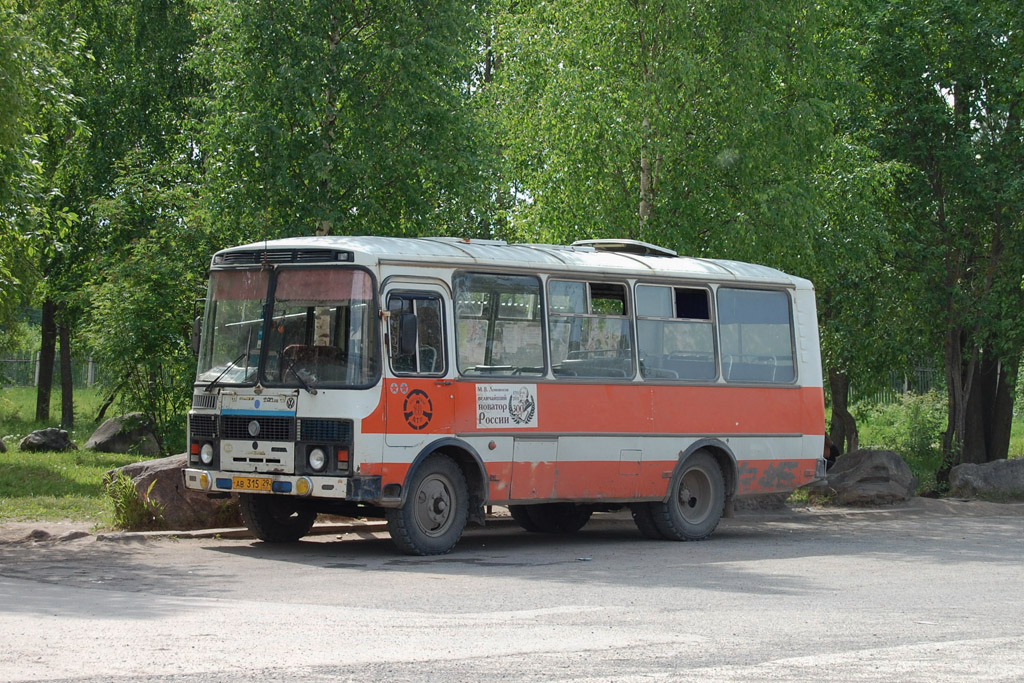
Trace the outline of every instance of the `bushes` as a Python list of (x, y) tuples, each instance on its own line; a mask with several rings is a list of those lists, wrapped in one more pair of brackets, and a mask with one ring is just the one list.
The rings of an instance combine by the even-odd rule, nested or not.
[(113, 503), (114, 527), (125, 530), (150, 530), (163, 528), (160, 505), (150, 500), (150, 494), (156, 481), (152, 482), (144, 496), (139, 496), (134, 482), (131, 477), (122, 472), (116, 471), (111, 475), (105, 478), (104, 485), (107, 495)]

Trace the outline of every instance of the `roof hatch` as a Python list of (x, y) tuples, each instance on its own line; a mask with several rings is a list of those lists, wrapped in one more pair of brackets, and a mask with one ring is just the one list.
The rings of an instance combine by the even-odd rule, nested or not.
[(645, 242), (627, 239), (594, 239), (592, 240), (580, 240), (573, 242), (571, 246), (587, 246), (599, 251), (615, 252), (643, 256), (675, 257), (679, 255), (675, 251)]

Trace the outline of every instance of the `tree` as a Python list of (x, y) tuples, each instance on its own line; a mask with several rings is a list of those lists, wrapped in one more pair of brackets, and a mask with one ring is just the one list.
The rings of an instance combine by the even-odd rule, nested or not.
[[(106, 277), (93, 279), (87, 290), (92, 303), (84, 333), (92, 351), (114, 379), (111, 389), (120, 392), (126, 405), (153, 417), (162, 449), (184, 442), (184, 418), (190, 404), (196, 363), (188, 343), (195, 300), (204, 294), (205, 271), (215, 238), (188, 223), (198, 195), (198, 172), (194, 166), (152, 162), (146, 155), (129, 156), (120, 165), (114, 192), (92, 205), (96, 216), (116, 232), (136, 232), (133, 240), (102, 261)], [(146, 232), (138, 235), (139, 226), (145, 226)]]
[(1016, 374), (1024, 341), (1024, 310), (1020, 265), (1024, 260), (1024, 135), (1020, 114), (1024, 103), (1024, 33), (1024, 6), (1005, 0), (964, 3), (954, 0), (925, 0), (911, 5), (884, 1), (871, 16), (871, 41), (863, 69), (870, 83), (875, 127), (873, 144), (885, 158), (896, 160), (914, 170), (899, 187), (907, 212), (904, 234), (899, 235), (905, 254), (899, 265), (920, 278), (928, 295), (922, 302), (927, 318), (934, 321), (934, 341), (943, 349), (949, 405), (948, 425), (943, 443), (947, 468), (961, 462), (981, 462), (1006, 457)]
[(521, 199), (512, 218), (527, 238), (559, 241), (598, 236), (627, 236), (661, 243), (695, 255), (714, 254), (736, 258), (756, 258), (793, 269), (809, 254), (815, 209), (809, 180), (832, 133), (830, 108), (822, 98), (825, 70), (814, 40), (821, 16), (803, 3), (785, 2), (771, 6), (737, 2), (699, 2), (685, 3), (596, 0), (583, 3), (522, 2), (502, 18), (494, 44), (501, 64), (490, 92), (514, 188)]
[(129, 155), (148, 158), (150, 163), (181, 152), (173, 147), (181, 141), (180, 127), (194, 92), (190, 74), (181, 67), (193, 39), (187, 3), (183, 0), (163, 0), (132, 4), (70, 0), (41, 0), (32, 7), (32, 23), (40, 41), (57, 49), (68, 35), (80, 35), (84, 50), (79, 55), (62, 53), (61, 67), (75, 95), (73, 114), (88, 127), (88, 136), (55, 124), (49, 129), (40, 155), (42, 172), (53, 190), (46, 201), (44, 222), (48, 224), (64, 213), (79, 217), (73, 228), (54, 237), (41, 260), (43, 327), (41, 350), (42, 368), (37, 399), (37, 419), (48, 419), (50, 383), (49, 359), (54, 356), (56, 337), (61, 338), (62, 422), (69, 426), (73, 420), (72, 388), (70, 384), (71, 340), (78, 321), (89, 306), (85, 293), (88, 281), (107, 277), (105, 254), (118, 251), (138, 234), (146, 234), (146, 223), (113, 226), (96, 215), (92, 205), (115, 193), (119, 163)]
[(482, 37), (481, 12), (470, 3), (398, 0), (340, 3), (324, 0), (310, 2), (244, 3), (209, 0), (201, 3), (204, 40), (194, 63), (211, 84), (201, 150), (205, 174), (206, 219), (218, 225), (228, 243), (290, 235), (339, 233), (402, 234), (461, 230), (460, 222), (479, 205), (475, 115), (469, 105), (471, 80)]
[[(0, 0), (0, 81), (3, 85), (3, 96), (0, 100), (0, 293), (0, 329), (11, 328), (17, 309), (29, 300), (38, 275), (35, 265), (55, 236), (63, 233), (73, 224), (75, 216), (69, 212), (46, 213), (47, 199), (53, 192), (39, 160), (49, 131), (58, 128), (81, 131), (81, 124), (73, 115), (74, 98), (57, 56), (37, 35), (32, 20), (10, 0)], [(81, 55), (82, 35), (69, 30), (56, 47), (66, 60)], [(4, 347), (5, 337), (0, 337), (0, 350)]]
[(891, 371), (908, 369), (917, 355), (924, 352), (919, 341), (924, 320), (910, 313), (911, 292), (915, 283), (893, 266), (895, 243), (889, 217), (895, 209), (895, 186), (904, 171), (898, 164), (881, 162), (869, 148), (848, 135), (835, 139), (831, 154), (814, 176), (822, 208), (819, 226), (815, 231), (813, 264), (802, 272), (815, 283), (824, 371), (832, 402), (830, 440), (844, 453), (859, 448), (858, 423), (848, 408), (852, 384), (865, 391), (888, 380)]

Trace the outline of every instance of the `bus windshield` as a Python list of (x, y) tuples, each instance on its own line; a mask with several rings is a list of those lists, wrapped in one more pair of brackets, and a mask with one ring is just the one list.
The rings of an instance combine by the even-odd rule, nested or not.
[(365, 386), (375, 382), (379, 367), (372, 278), (361, 270), (332, 268), (303, 268), (277, 270), (272, 303), (267, 298), (271, 275), (269, 271), (215, 271), (211, 276), (208, 310), (199, 361), (197, 381), (211, 384), (256, 384), (261, 353), (267, 357), (260, 383), (270, 386), (294, 386), (312, 390), (316, 387)]
[(198, 365), (197, 381), (211, 383), (250, 384), (255, 382), (262, 339), (263, 315), (268, 289), (269, 275), (267, 271), (223, 271), (211, 273), (207, 312)]
[(266, 385), (300, 386), (310, 391), (316, 387), (365, 386), (375, 382), (380, 367), (375, 305), (372, 279), (367, 272), (353, 269), (327, 268), (307, 268), (281, 271), (277, 276), (270, 329), (266, 350), (268, 358), (264, 378)]

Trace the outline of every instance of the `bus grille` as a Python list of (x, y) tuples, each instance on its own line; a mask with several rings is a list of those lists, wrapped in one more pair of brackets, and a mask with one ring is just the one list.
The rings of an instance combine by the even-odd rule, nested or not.
[(197, 439), (214, 439), (217, 435), (217, 416), (213, 415), (191, 415), (189, 420), (191, 437)]
[(352, 438), (352, 422), (348, 420), (304, 419), (299, 421), (298, 431), (299, 435), (299, 441), (311, 442), (350, 443)]
[[(295, 420), (291, 418), (227, 415), (222, 417), (223, 439), (229, 439), (271, 441), (294, 441), (295, 427)], [(255, 421), (259, 423), (259, 432), (254, 436), (249, 432), (249, 424)]]
[(216, 407), (217, 401), (217, 395), (210, 393), (201, 393), (193, 395), (192, 408), (200, 408), (211, 409)]

